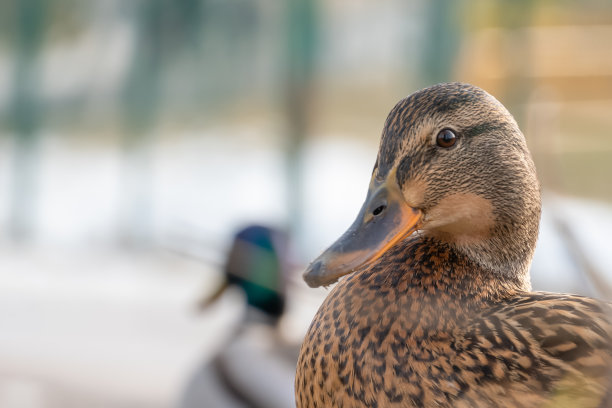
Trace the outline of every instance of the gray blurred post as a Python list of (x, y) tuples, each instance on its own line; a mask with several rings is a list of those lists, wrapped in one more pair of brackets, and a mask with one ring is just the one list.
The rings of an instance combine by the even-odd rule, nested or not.
[(199, 32), (202, 21), (201, 16), (203, 0), (137, 0), (125, 3), (125, 7), (134, 7), (136, 34), (136, 44), (121, 96), (122, 123), (124, 127), (123, 150), (123, 165), (121, 201), (121, 238), (125, 244), (133, 246), (150, 246), (153, 237), (154, 181), (152, 151), (158, 117), (162, 112), (162, 106), (166, 96), (162, 88), (164, 69), (180, 57), (179, 52), (187, 46), (193, 52), (199, 52)]
[(41, 107), (39, 97), (39, 87), (38, 56), (41, 48), (44, 31), (46, 4), (44, 0), (14, 0), (16, 27), (14, 47), (15, 57), (15, 71), (11, 111), (12, 124), (15, 137), (15, 146), (13, 162), (12, 196), (11, 194), (9, 234), (14, 241), (23, 241), (32, 237), (34, 228), (34, 220), (36, 196), (36, 178), (38, 158), (37, 150), (38, 140), (38, 131), (41, 115)]
[(426, 14), (427, 24), (425, 30), (425, 38), (423, 50), (423, 58), (421, 66), (421, 79), (425, 86), (432, 85), (441, 82), (446, 82), (452, 79), (455, 60), (461, 41), (460, 14), (463, 2), (458, 0), (431, 0), (425, 3), (427, 6)]
[(291, 232), (298, 240), (303, 228), (303, 196), (302, 163), (301, 154), (304, 142), (307, 135), (307, 126), (311, 93), (311, 82), (314, 65), (316, 45), (316, 3), (312, 0), (290, 0), (287, 4), (287, 60), (285, 109), (287, 120), (286, 160), (287, 175), (286, 179)]
[(127, 245), (145, 245), (150, 242), (152, 234), (152, 204), (153, 200), (152, 159), (151, 146), (154, 126), (158, 112), (160, 80), (162, 57), (162, 36), (163, 0), (144, 0), (136, 3), (136, 19), (137, 35), (135, 51), (130, 69), (127, 75), (122, 96), (122, 119), (125, 130), (123, 144), (124, 152), (121, 199), (121, 238)]

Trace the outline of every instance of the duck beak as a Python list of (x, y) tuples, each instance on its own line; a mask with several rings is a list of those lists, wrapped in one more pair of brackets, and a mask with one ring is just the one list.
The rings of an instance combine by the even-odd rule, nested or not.
[(420, 210), (410, 207), (405, 201), (397, 182), (396, 169), (392, 169), (384, 181), (378, 181), (373, 177), (371, 181), (367, 197), (355, 221), (343, 235), (322, 254), (312, 262), (304, 273), (303, 278), (310, 287), (326, 286), (335, 282), (341, 277), (364, 267), (375, 261), (392, 246), (418, 229), (422, 214)]

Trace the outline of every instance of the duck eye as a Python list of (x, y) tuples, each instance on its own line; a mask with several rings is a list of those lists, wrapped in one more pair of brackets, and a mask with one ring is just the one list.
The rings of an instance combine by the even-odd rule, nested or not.
[(441, 147), (446, 148), (452, 147), (456, 143), (457, 137), (453, 131), (449, 129), (444, 129), (437, 134), (436, 141), (437, 145)]
[(372, 214), (375, 216), (376, 216), (383, 212), (386, 207), (385, 205), (381, 205), (379, 206), (373, 210)]

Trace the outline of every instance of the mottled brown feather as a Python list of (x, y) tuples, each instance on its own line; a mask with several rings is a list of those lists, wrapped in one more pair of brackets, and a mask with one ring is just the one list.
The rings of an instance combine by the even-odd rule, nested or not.
[[(604, 407), (611, 406), (612, 342), (611, 306), (606, 303), (580, 296), (529, 292), (528, 268), (535, 245), (540, 212), (539, 191), (535, 171), (522, 136), (510, 114), (493, 98), (478, 88), (463, 84), (442, 84), (416, 93), (397, 104), (387, 119), (374, 172), (382, 177), (398, 165), (398, 180), (407, 200), (421, 200), (410, 204), (432, 214), (447, 197), (458, 194), (473, 194), (489, 202), (493, 219), (488, 235), (480, 229), (473, 240), (460, 240), (454, 230), (423, 229), (392, 247), (375, 262), (340, 281), (322, 304), (306, 335), (299, 358), (295, 385), (297, 407)], [(431, 150), (428, 139), (443, 126), (450, 126), (461, 134), (463, 144), (452, 154)]]

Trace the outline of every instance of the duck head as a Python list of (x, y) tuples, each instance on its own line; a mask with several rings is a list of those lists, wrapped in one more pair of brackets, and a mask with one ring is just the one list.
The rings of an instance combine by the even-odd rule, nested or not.
[(414, 234), (433, 238), (433, 242), (452, 246), (482, 268), (519, 282), (520, 289), (529, 289), (528, 270), (537, 239), (540, 214), (540, 193), (534, 165), (522, 134), (515, 120), (500, 102), (480, 88), (468, 84), (448, 83), (433, 86), (417, 92), (400, 101), (391, 111), (385, 123), (377, 159), (373, 171), (366, 200), (356, 219), (346, 232), (308, 267), (304, 274), (305, 280), (310, 287), (325, 286), (336, 282), (340, 277), (367, 267), (378, 261), (387, 250)]

